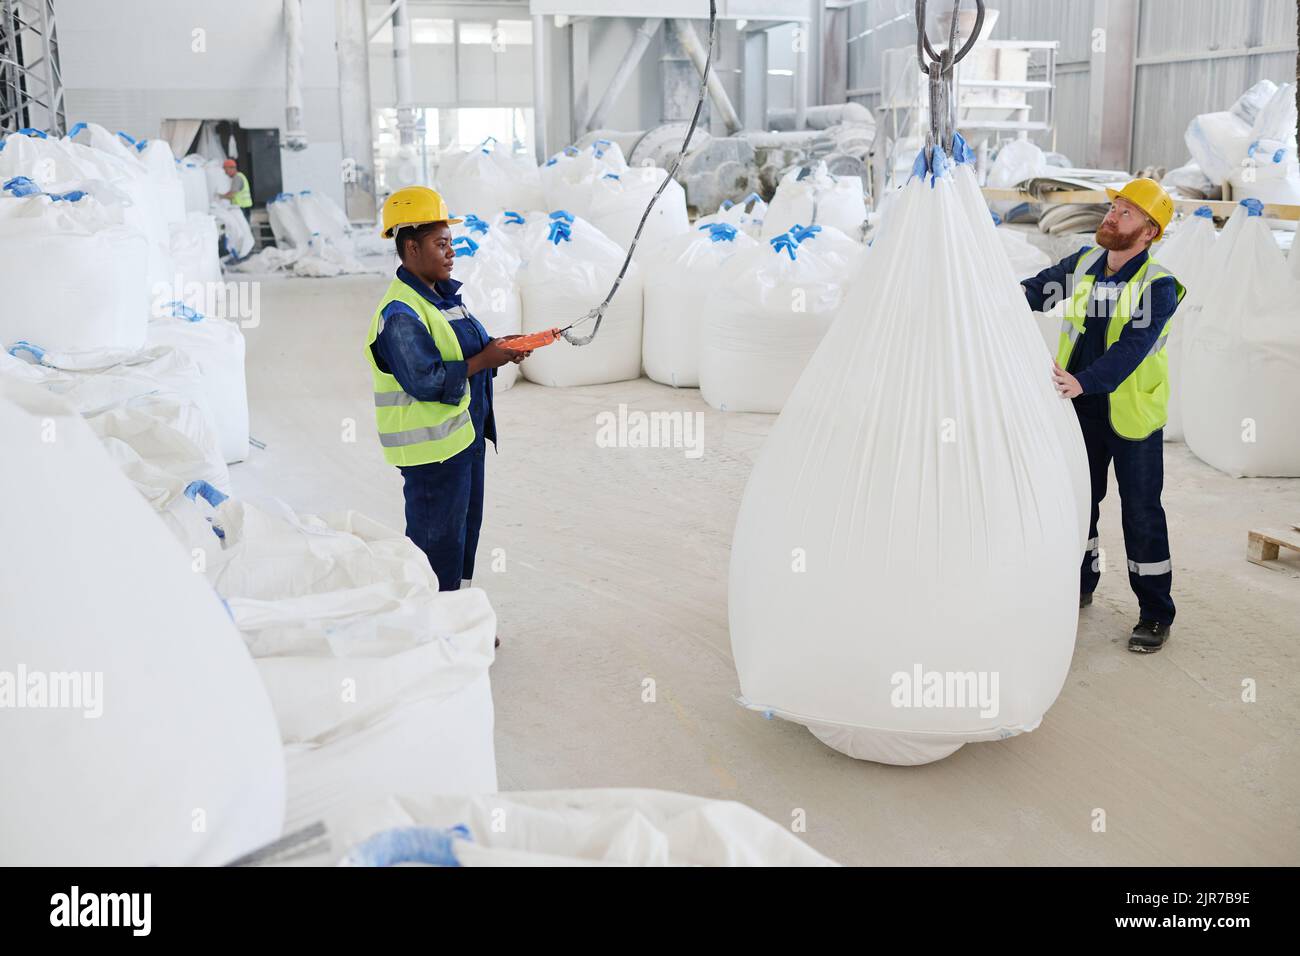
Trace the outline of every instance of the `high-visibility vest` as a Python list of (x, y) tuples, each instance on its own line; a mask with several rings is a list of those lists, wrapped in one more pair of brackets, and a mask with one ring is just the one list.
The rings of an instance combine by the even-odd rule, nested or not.
[(372, 349), (382, 325), (384, 308), (394, 300), (408, 305), (427, 327), (443, 359), (449, 361), (463, 361), (463, 351), (448, 319), (412, 288), (399, 279), (394, 278), (375, 312), (369, 327), (365, 351), (372, 370), (376, 421), (385, 458), (392, 465), (408, 466), (445, 461), (471, 445), (476, 437), (469, 409), (471, 389), (467, 381), (460, 402), (455, 405), (417, 400), (406, 392), (394, 376), (381, 370), (376, 362)]
[(232, 179), (232, 192), (231, 201), (233, 205), (239, 208), (246, 208), (252, 205), (251, 193), (248, 178), (241, 172), (236, 172)]
[[(1173, 320), (1172, 316), (1137, 368), (1108, 397), (1110, 422), (1117, 435), (1132, 440), (1142, 440), (1166, 424), (1169, 388), (1167, 344)], [(1082, 336), (1095, 280), (1089, 271), (1107, 251), (1095, 246), (1085, 251), (1078, 261), (1073, 274), (1074, 289), (1062, 322), (1056, 362), (1063, 369), (1067, 369), (1075, 347)], [(1140, 302), (1152, 283), (1163, 277), (1174, 278), (1177, 300), (1181, 302), (1186, 289), (1172, 274), (1149, 257), (1141, 268), (1121, 289), (1107, 325), (1105, 340), (1106, 348), (1113, 346), (1124, 328), (1133, 320), (1132, 312), (1134, 300)], [(1139, 321), (1154, 321), (1149, 315)]]

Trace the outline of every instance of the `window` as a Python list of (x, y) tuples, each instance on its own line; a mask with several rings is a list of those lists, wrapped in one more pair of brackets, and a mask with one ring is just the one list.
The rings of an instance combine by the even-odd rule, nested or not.
[(500, 20), (493, 22), (469, 21), (460, 21), (460, 43), (466, 45), (490, 45), (493, 51), (499, 53), (512, 46), (532, 45), (532, 23), (527, 20)]
[(454, 21), (450, 19), (434, 19), (412, 18), (412, 42), (419, 44), (452, 44), (455, 38), (454, 27)]
[(467, 45), (485, 45), (493, 43), (494, 24), (488, 22), (460, 21), (460, 43)]

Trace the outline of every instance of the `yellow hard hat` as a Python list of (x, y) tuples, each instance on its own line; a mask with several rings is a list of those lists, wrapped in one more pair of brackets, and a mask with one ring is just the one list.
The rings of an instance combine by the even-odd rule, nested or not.
[(396, 190), (385, 201), (382, 208), (381, 237), (391, 239), (400, 228), (408, 226), (416, 226), (435, 222), (460, 223), (463, 219), (451, 218), (445, 202), (439, 192), (424, 186), (412, 186)]
[(1169, 195), (1155, 180), (1148, 178), (1140, 178), (1131, 181), (1118, 191), (1107, 187), (1106, 192), (1109, 199), (1123, 198), (1142, 209), (1155, 223), (1159, 230), (1155, 239), (1159, 240), (1172, 218), (1174, 209), (1173, 201)]

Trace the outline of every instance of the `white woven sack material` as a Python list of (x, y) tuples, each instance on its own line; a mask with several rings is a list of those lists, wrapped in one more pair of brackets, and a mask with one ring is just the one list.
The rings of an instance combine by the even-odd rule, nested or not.
[(160, 205), (165, 220), (170, 224), (184, 222), (187, 215), (186, 190), (178, 168), (176, 159), (167, 140), (153, 139), (145, 142), (143, 148), (137, 150), (137, 158), (146, 171), (158, 192)]
[[(481, 323), (492, 339), (522, 333), (522, 304), (519, 290), (513, 278), (518, 261), (509, 250), (498, 255), (489, 248), (486, 252), (482, 247), (472, 256), (457, 255), (454, 263), (453, 278), (462, 283), (459, 293), (470, 313)], [(497, 369), (492, 381), (494, 392), (498, 393), (511, 389), (519, 375), (519, 365), (508, 363)]]
[(248, 256), (253, 250), (255, 243), (251, 227), (241, 211), (225, 200), (218, 200), (211, 207), (211, 213), (222, 228), (222, 251), (240, 258)]
[(1030, 278), (1053, 264), (1049, 256), (1022, 236), (1018, 231), (1005, 227), (998, 227), (996, 231), (1009, 260), (1013, 272), (1018, 279)]
[(132, 350), (142, 348), (149, 307), (149, 250), (143, 235), (123, 225), (104, 225), (103, 209), (93, 198), (53, 203), (46, 197), (37, 195), (18, 199), (2, 199), (0, 204), (18, 213), (0, 215), (0, 287), (5, 305), (0, 311), (0, 342), (26, 341), (48, 350), (72, 352), (106, 349)]
[[(627, 251), (648, 205), (667, 176), (667, 172), (657, 167), (631, 167), (621, 174), (608, 173), (595, 180), (591, 186), (590, 219), (595, 226)], [(688, 231), (690, 227), (684, 190), (674, 179), (666, 185), (646, 220), (638, 246), (638, 255)]]
[[(85, 422), (53, 396), (0, 375), (0, 425), (13, 459), (0, 471), (0, 495), (14, 506), (6, 517), (0, 588), (7, 621), (0, 631), (0, 656), (7, 670), (43, 675), (51, 689), (55, 675), (84, 675), (78, 680), (59, 678), (61, 687), (87, 691), (78, 699), (61, 699), (62, 706), (5, 707), (0, 713), (0, 801), (7, 810), (0, 821), (0, 864), (8, 866), (169, 866), (222, 864), (280, 836), (285, 810), (285, 765), (275, 719), (264, 687), (234, 625), (206, 580), (192, 570), (192, 560), (114, 466)], [(195, 826), (196, 808), (203, 810), (203, 827)]]
[(170, 250), (175, 273), (172, 293), (168, 299), (179, 299), (192, 308), (201, 308), (205, 299), (205, 283), (221, 282), (221, 270), (219, 252), (220, 234), (215, 217), (206, 213), (192, 213), (183, 222), (171, 224)]
[(1238, 208), (1217, 242), (1211, 269), (1225, 280), (1211, 284), (1207, 296), (1195, 300), (1183, 338), (1181, 387), (1184, 438), (1189, 449), (1208, 464), (1234, 477), (1300, 477), (1300, 431), (1295, 424), (1295, 410), (1300, 404), (1300, 290), (1264, 221)]
[(733, 233), (728, 237), (726, 230), (699, 229), (670, 241), (645, 266), (652, 274), (671, 277), (671, 281), (651, 282), (644, 286), (643, 361), (646, 375), (654, 381), (677, 387), (698, 387), (703, 315), (699, 305), (706, 300), (724, 264), (739, 251), (756, 248), (757, 242), (733, 225)]
[(310, 242), (311, 234), (299, 208), (296, 195), (281, 192), (267, 204), (268, 218), (278, 246), (305, 250)]
[(470, 150), (458, 156), (448, 158), (440, 169), (439, 178), (442, 194), (454, 216), (460, 216), (468, 212), (475, 212), (489, 219), (498, 211), (518, 205), (518, 200), (523, 197), (518, 189), (512, 170), (494, 158), (491, 150), (484, 147)]
[[(372, 803), (345, 808), (330, 818), (331, 845), (296, 865), (393, 865), (400, 861), (391, 854), (384, 836), (387, 831), (417, 827), (440, 831), (463, 825), (469, 837), (456, 833), (443, 855), (408, 862), (465, 866), (836, 866), (783, 826), (743, 804), (658, 789), (604, 789), (511, 792), (469, 797), (404, 792)], [(505, 818), (512, 824), (504, 829), (492, 822)]]
[[(571, 239), (541, 241), (519, 277), (524, 334), (562, 328), (584, 317), (604, 300), (626, 257), (624, 250), (585, 220), (577, 218), (571, 227)], [(520, 366), (524, 379), (550, 387), (569, 387), (631, 380), (640, 377), (643, 315), (643, 277), (639, 266), (632, 262), (605, 314), (594, 340), (581, 348), (562, 340), (534, 351)], [(589, 335), (595, 322), (588, 322), (573, 331)]]
[(697, 229), (716, 223), (722, 223), (734, 226), (752, 238), (756, 239), (760, 238), (768, 204), (762, 201), (755, 192), (739, 202), (720, 205), (716, 212), (696, 219), (693, 224)]
[(799, 179), (800, 168), (793, 169), (783, 177), (764, 217), (761, 238), (767, 240), (788, 231), (796, 224), (832, 226), (852, 237), (858, 236), (867, 214), (862, 182), (858, 177), (835, 176), (827, 172), (825, 163), (819, 161), (803, 179)]
[(320, 236), (333, 247), (351, 256), (355, 253), (348, 224), (345, 218), (341, 218), (341, 210), (326, 197), (311, 190), (304, 190), (296, 194), (293, 200), (309, 236)]
[(549, 225), (548, 213), (539, 209), (503, 211), (490, 222), (490, 236), (504, 241), (518, 258), (520, 268), (526, 265), (537, 245), (546, 239)]
[(1193, 215), (1180, 222), (1169, 237), (1151, 249), (1151, 256), (1178, 279), (1188, 291), (1175, 314), (1167, 338), (1169, 390), (1168, 420), (1163, 430), (1164, 441), (1183, 441), (1181, 383), (1183, 356), (1183, 344), (1188, 317), (1194, 313), (1196, 301), (1207, 293), (1218, 277), (1211, 267), (1217, 235), (1211, 218)]
[(178, 173), (181, 179), (187, 213), (208, 213), (211, 202), (207, 175), (202, 157), (190, 155), (178, 162)]
[(506, 151), (498, 149), (493, 152), (494, 159), (504, 166), (511, 178), (512, 184), (511, 204), (505, 207), (509, 209), (528, 209), (539, 208), (545, 205), (545, 195), (543, 190), (539, 166), (525, 155), (510, 155)]
[(722, 411), (775, 413), (781, 410), (805, 366), (824, 337), (841, 304), (848, 277), (837, 260), (820, 254), (816, 235), (797, 245), (793, 261), (787, 252), (764, 241), (733, 255), (715, 277), (703, 309), (699, 356), (699, 386), (705, 402)]
[(203, 161), (205, 174), (207, 180), (210, 203), (215, 203), (218, 198), (230, 192), (233, 185), (233, 178), (225, 173), (222, 160), (213, 159)]
[(173, 318), (156, 318), (149, 323), (147, 341), (150, 346), (166, 346), (180, 351), (193, 361), (198, 370), (197, 385), (211, 414), (223, 461), (231, 465), (248, 457), (250, 427), (245, 364), (246, 345), (243, 333), (237, 324), (221, 318), (204, 317), (195, 321)]
[(1288, 260), (1290, 267), (1292, 278), (1300, 282), (1300, 243), (1293, 242), (1292, 246), (1288, 255)]
[(1084, 550), (1090, 497), (1086, 455), (1076, 415), (1051, 385), (1051, 366), (969, 166), (963, 164), (936, 177), (916, 177), (903, 188), (889, 229), (872, 249), (833, 326), (802, 376), (761, 451), (741, 503), (731, 554), (729, 605), (732, 648), (747, 705), (808, 726), (826, 744), (857, 759), (916, 765), (945, 757), (969, 741), (995, 740), (1036, 729), (1063, 686), (1073, 651), (1078, 615), (1078, 566)]

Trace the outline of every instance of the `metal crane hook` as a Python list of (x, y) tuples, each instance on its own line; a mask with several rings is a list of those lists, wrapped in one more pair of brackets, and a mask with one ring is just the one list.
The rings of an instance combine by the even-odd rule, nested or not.
[(973, 30), (960, 50), (956, 50), (958, 14), (963, 0), (954, 0), (948, 45), (938, 54), (931, 45), (926, 30), (926, 0), (916, 0), (917, 42), (917, 57), (920, 69), (928, 78), (930, 131), (927, 140), (927, 148), (938, 145), (947, 153), (951, 155), (953, 136), (956, 130), (956, 113), (957, 109), (952, 72), (953, 66), (967, 55), (980, 36), (985, 16), (985, 0), (976, 0), (976, 19)]

